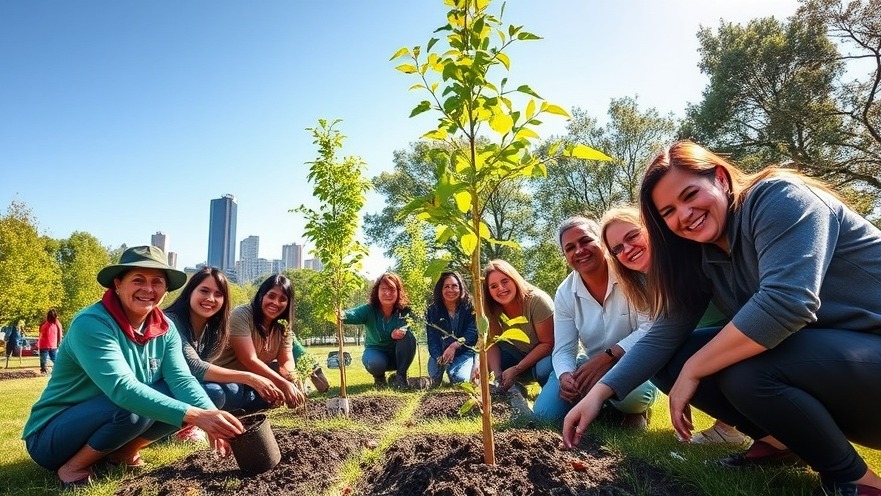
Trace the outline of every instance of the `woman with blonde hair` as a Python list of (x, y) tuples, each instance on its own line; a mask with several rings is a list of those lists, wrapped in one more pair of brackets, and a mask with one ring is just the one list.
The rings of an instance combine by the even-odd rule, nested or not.
[(507, 391), (517, 380), (536, 381), (543, 387), (553, 370), (551, 355), (554, 343), (553, 301), (544, 291), (526, 282), (517, 270), (508, 262), (496, 259), (489, 262), (483, 270), (483, 304), (489, 320), (489, 341), (509, 328), (505, 321), (524, 316), (526, 323), (513, 325), (527, 335), (529, 342), (500, 342), (487, 351), (488, 368), (502, 389)]
[[(600, 228), (604, 246), (610, 257), (612, 270), (616, 275), (623, 293), (641, 313), (649, 314), (652, 299), (647, 282), (646, 273), (651, 263), (651, 250), (637, 207), (619, 207), (610, 209), (603, 215)], [(694, 444), (708, 444), (725, 443), (739, 445), (746, 441), (745, 437), (735, 428), (717, 420), (712, 426), (692, 436), (690, 442)], [(697, 327), (720, 327), (727, 322), (725, 317), (711, 301)]]
[[(723, 158), (690, 141), (678, 141), (650, 161), (640, 188), (641, 210), (654, 254), (647, 280), (653, 292), (654, 325), (615, 368), (566, 416), (563, 443), (574, 447), (606, 398), (624, 394), (646, 377), (667, 376), (670, 380), (656, 385), (668, 391), (673, 426), (682, 438), (691, 438), (690, 402), (755, 439), (750, 449), (719, 460), (724, 466), (752, 466), (803, 461), (820, 474), (822, 490), (828, 494), (881, 495), (881, 479), (871, 470), (849, 441), (880, 449), (881, 440), (881, 324), (881, 231), (842, 202), (825, 184), (792, 171), (771, 168), (754, 175), (745, 174)], [(722, 329), (694, 329), (711, 298), (732, 318)]]

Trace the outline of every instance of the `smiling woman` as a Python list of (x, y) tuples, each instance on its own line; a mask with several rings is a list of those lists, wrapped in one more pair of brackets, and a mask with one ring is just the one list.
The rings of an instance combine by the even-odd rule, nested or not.
[(178, 334), (158, 307), (167, 291), (179, 288), (186, 280), (185, 274), (166, 265), (164, 252), (152, 245), (127, 248), (117, 264), (103, 268), (97, 275), (98, 282), (108, 289), (101, 300), (77, 314), (58, 350), (55, 368), (46, 388), (32, 410), (23, 433), (29, 455), (42, 467), (56, 471), (64, 487), (90, 484), (93, 476), (92, 466), (103, 458), (114, 465), (143, 466), (139, 451), (144, 447), (186, 424), (196, 425), (207, 432), (214, 446), (226, 454), (229, 450), (225, 440), (242, 432), (241, 423), (230, 414), (216, 410), (184, 362)]

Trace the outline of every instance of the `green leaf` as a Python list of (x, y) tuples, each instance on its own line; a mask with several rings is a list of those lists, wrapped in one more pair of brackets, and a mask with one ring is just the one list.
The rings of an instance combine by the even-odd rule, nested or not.
[(511, 342), (515, 341), (527, 343), (530, 343), (530, 340), (528, 336), (525, 332), (517, 328), (512, 328), (505, 331), (497, 337), (497, 341), (502, 341)]
[(526, 109), (525, 113), (526, 112), (525, 116), (527, 121), (532, 118), (535, 113), (536, 108), (536, 104), (534, 99), (530, 99), (528, 103)]
[(470, 193), (466, 191), (461, 191), (453, 195), (458, 209), (463, 213), (467, 213), (470, 211), (472, 203), (472, 198)]
[(504, 65), (507, 70), (510, 70), (510, 58), (505, 54), (501, 52), (500, 52), (496, 54), (496, 58)]
[(518, 92), (526, 94), (540, 99), (541, 97), (535, 92), (527, 85), (523, 85), (519, 86), (516, 90)]
[(398, 66), (397, 65), (396, 69), (407, 74), (411, 74), (417, 72), (417, 68), (415, 65), (409, 64), (402, 64)]
[(504, 135), (511, 131), (513, 127), (513, 119), (508, 115), (504, 113), (495, 113), (489, 122), (491, 128), (500, 134)]
[(566, 117), (570, 117), (569, 113), (561, 107), (552, 104), (542, 105), (544, 111), (553, 114), (560, 115)]
[(462, 248), (464, 253), (469, 256), (473, 253), (476, 248), (478, 243), (478, 239), (476, 235), (470, 232), (462, 236), (460, 240), (460, 245)]
[(432, 280), (436, 278), (445, 270), (448, 265), (449, 261), (444, 259), (433, 259), (428, 265), (423, 273), (424, 276), (432, 279)]
[(608, 161), (612, 161), (613, 159), (600, 151), (582, 144), (578, 144), (573, 147), (568, 148), (564, 153), (564, 156), (587, 160)]
[(527, 138), (538, 139), (541, 137), (535, 132), (531, 129), (527, 128), (521, 128), (515, 136), (515, 139)]
[(470, 395), (474, 395), (478, 394), (476, 387), (473, 383), (465, 381), (467, 382), (456, 383), (457, 388)]
[(431, 38), (427, 44), (426, 49), (426, 51), (430, 52), (432, 48), (438, 41), (438, 39), (436, 38)]
[(511, 326), (528, 323), (528, 319), (524, 316), (520, 316), (513, 318), (506, 321), (506, 325)]
[(473, 398), (469, 398), (462, 406), (459, 410), (458, 414), (461, 416), (466, 414), (471, 411), (475, 407), (479, 405), (478, 399)]
[(427, 111), (431, 109), (431, 103), (426, 100), (419, 103), (411, 112), (410, 116), (411, 118), (422, 113)]
[(389, 60), (393, 60), (409, 53), (409, 49), (407, 47), (403, 47), (396, 51)]

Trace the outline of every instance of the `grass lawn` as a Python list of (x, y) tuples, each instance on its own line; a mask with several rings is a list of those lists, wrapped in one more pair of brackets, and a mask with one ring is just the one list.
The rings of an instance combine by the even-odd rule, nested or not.
[[(715, 467), (707, 462), (730, 452), (731, 448), (684, 445), (675, 440), (669, 419), (666, 397), (662, 396), (654, 406), (652, 421), (647, 433), (626, 432), (613, 427), (596, 424), (589, 431), (610, 449), (638, 458), (672, 473), (685, 485), (693, 487), (700, 493), (710, 495), (808, 495), (817, 484), (816, 474), (807, 469), (740, 470), (734, 471)], [(36, 496), (61, 493), (55, 476), (39, 467), (30, 460), (20, 439), (22, 429), (31, 407), (47, 382), (46, 377), (0, 381), (0, 389), (3, 393), (3, 407), (0, 411), (0, 486), (0, 494)], [(163, 442), (144, 450), (143, 457), (152, 466), (160, 466), (182, 457), (196, 449), (193, 445), (175, 442)], [(353, 362), (347, 373), (350, 395), (372, 390), (372, 379), (360, 363), (361, 349), (351, 349)], [(443, 424), (433, 423), (417, 428), (430, 432), (478, 433), (480, 428), (479, 421), (472, 419)], [(99, 479), (99, 484), (75, 493), (92, 496), (113, 494), (124, 474), (112, 473)], [(875, 471), (881, 471), (881, 452), (857, 447)], [(405, 408), (405, 414), (412, 413), (421, 392), (401, 393), (388, 391), (383, 394), (403, 395), (413, 408)], [(323, 363), (331, 347), (311, 347), (310, 351)], [(709, 426), (712, 420), (696, 411), (695, 423), (699, 429)], [(360, 475), (360, 468), (354, 462), (345, 477), (352, 482)], [(339, 375), (333, 371), (325, 370), (333, 388), (338, 387)], [(38, 359), (27, 357), (23, 359), (23, 367), (38, 367)], [(410, 375), (419, 376), (417, 364), (415, 360)], [(634, 479), (638, 488), (639, 473), (625, 475)], [(428, 355), (422, 350), (422, 371)], [(12, 369), (19, 368), (16, 358), (10, 364)], [(651, 494), (651, 487), (643, 487), (642, 493)]]

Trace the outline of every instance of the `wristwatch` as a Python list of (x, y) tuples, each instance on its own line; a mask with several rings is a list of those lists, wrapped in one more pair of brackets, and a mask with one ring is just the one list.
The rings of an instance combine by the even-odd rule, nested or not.
[(612, 350), (611, 348), (608, 348), (603, 352), (609, 356), (616, 362), (621, 358), (617, 356), (616, 356)]

